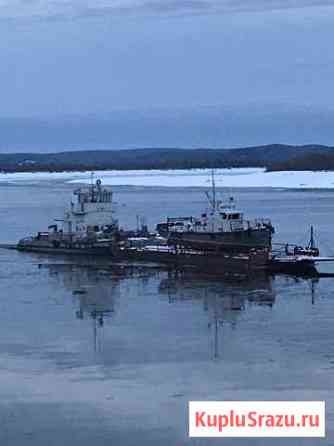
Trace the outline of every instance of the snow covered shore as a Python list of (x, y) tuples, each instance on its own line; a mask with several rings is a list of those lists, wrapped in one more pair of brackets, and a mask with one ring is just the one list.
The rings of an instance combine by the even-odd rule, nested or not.
[[(318, 189), (325, 188), (334, 188), (334, 172), (328, 172), (324, 171), (318, 172), (304, 171), (296, 172), (292, 171), (276, 172), (267, 172), (261, 168), (246, 168), (242, 169), (215, 169), (217, 187), (284, 188), (314, 188)], [(103, 171), (95, 173), (95, 178), (101, 178), (106, 185), (155, 186), (172, 187), (208, 187), (210, 184), (210, 169), (193, 169), (191, 170), (168, 170), (164, 171), (158, 170), (136, 171)], [(91, 179), (91, 172), (70, 172), (52, 173), (38, 172), (36, 173), (24, 173), (0, 174), (0, 183), (6, 182), (13, 183), (50, 181), (55, 180), (70, 183), (90, 183)]]

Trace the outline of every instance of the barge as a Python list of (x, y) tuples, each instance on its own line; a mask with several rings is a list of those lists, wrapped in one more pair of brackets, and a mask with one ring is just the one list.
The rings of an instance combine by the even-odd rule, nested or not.
[(285, 244), (285, 252), (275, 253), (272, 248), (272, 236), (274, 229), (270, 220), (256, 220), (254, 224), (244, 219), (243, 213), (236, 209), (232, 199), (227, 206), (216, 199), (214, 176), (212, 198), (208, 195), (210, 208), (199, 220), (191, 217), (182, 219), (169, 219), (167, 223), (158, 225), (158, 234), (151, 234), (147, 231), (124, 231), (120, 229), (114, 210), (112, 188), (103, 186), (100, 180), (75, 190), (71, 202), (62, 219), (49, 227), (47, 232), (40, 232), (35, 236), (22, 239), (15, 247), (18, 251), (62, 255), (104, 257), (111, 262), (145, 262), (159, 264), (175, 269), (190, 268), (213, 274), (240, 273), (245, 274), (262, 271), (271, 274), (285, 274), (309, 276), (334, 276), (334, 257), (320, 257), (319, 250), (314, 246), (313, 227), (309, 244), (307, 248), (295, 247), (292, 253)]
[(174, 247), (166, 246), (161, 246), (149, 245), (142, 248), (129, 248), (120, 249), (115, 257), (123, 260), (132, 261), (140, 261), (158, 263), (177, 269), (188, 268), (194, 268), (203, 272), (215, 274), (236, 273), (247, 274), (251, 272), (266, 271), (268, 267), (268, 256), (266, 250), (256, 250), (246, 253), (234, 253), (230, 252), (220, 253), (187, 249), (178, 249)]
[[(82, 187), (74, 191), (72, 200), (62, 219), (49, 227), (47, 232), (40, 232), (35, 236), (22, 239), (17, 245), (18, 251), (52, 254), (90, 256), (103, 256), (115, 262), (120, 261), (129, 261), (152, 262), (167, 265), (174, 268), (191, 267), (199, 268), (204, 271), (217, 273), (236, 272), (244, 272), (267, 269), (269, 255), (268, 242), (248, 246), (246, 250), (240, 248), (239, 244), (229, 243), (229, 249), (222, 249), (221, 243), (190, 244), (178, 239), (169, 239), (157, 234), (150, 234), (147, 230), (134, 232), (123, 230), (119, 228), (118, 222), (114, 215), (113, 196), (111, 188), (103, 186), (102, 181), (98, 180), (87, 187)], [(228, 233), (228, 237), (236, 233), (241, 234), (240, 230), (235, 227), (233, 231)]]

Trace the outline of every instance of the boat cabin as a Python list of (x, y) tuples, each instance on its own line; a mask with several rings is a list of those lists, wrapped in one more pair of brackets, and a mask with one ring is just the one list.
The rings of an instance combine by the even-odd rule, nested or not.
[(208, 209), (205, 213), (201, 214), (201, 218), (189, 217), (167, 218), (167, 227), (169, 232), (227, 232), (240, 231), (245, 229), (245, 225), (243, 213), (236, 209), (232, 199), (230, 199), (230, 203), (226, 205), (221, 202), (217, 202), (216, 207)]
[(214, 216), (216, 221), (215, 224), (218, 228), (218, 231), (227, 232), (231, 232), (245, 229), (244, 228), (244, 218), (243, 213), (236, 209), (233, 203), (231, 198), (229, 205), (225, 205), (221, 202), (218, 203), (218, 207), (217, 212), (214, 212)]
[(96, 183), (86, 187), (82, 187), (74, 191), (72, 200), (70, 204), (70, 208), (65, 212), (63, 223), (63, 233), (74, 235), (81, 237), (91, 234), (112, 232), (117, 225), (117, 221), (114, 217), (114, 209), (112, 197), (112, 191), (110, 187), (102, 186), (101, 180), (97, 180)]

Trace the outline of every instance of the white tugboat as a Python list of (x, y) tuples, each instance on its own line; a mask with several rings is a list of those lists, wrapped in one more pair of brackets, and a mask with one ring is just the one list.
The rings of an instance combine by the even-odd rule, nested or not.
[(118, 233), (118, 222), (114, 216), (113, 194), (111, 188), (103, 186), (101, 180), (97, 180), (94, 185), (93, 180), (90, 186), (80, 188), (74, 191), (73, 196), (68, 210), (65, 211), (64, 218), (60, 220), (56, 220), (56, 224), (50, 225), (47, 232), (40, 232), (34, 237), (30, 237), (20, 240), (17, 246), (19, 250), (35, 251), (40, 252), (52, 252), (59, 251), (80, 253), (81, 250), (84, 254), (88, 251), (102, 253), (101, 248), (109, 251)]

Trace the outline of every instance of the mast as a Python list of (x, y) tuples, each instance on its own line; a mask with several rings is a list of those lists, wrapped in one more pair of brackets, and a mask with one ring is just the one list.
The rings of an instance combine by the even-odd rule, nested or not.
[(90, 175), (90, 183), (92, 190), (94, 186), (94, 179), (95, 173), (92, 171)]
[(310, 248), (313, 249), (315, 248), (314, 231), (314, 230), (313, 226), (311, 226), (310, 239)]
[(216, 187), (215, 182), (214, 169), (212, 169), (211, 172), (211, 194), (207, 191), (206, 190), (205, 194), (211, 207), (213, 211), (215, 211), (217, 206), (216, 197)]
[(213, 208), (215, 211), (216, 207), (216, 188), (215, 181), (214, 170), (213, 168), (211, 173), (212, 187), (212, 202)]

